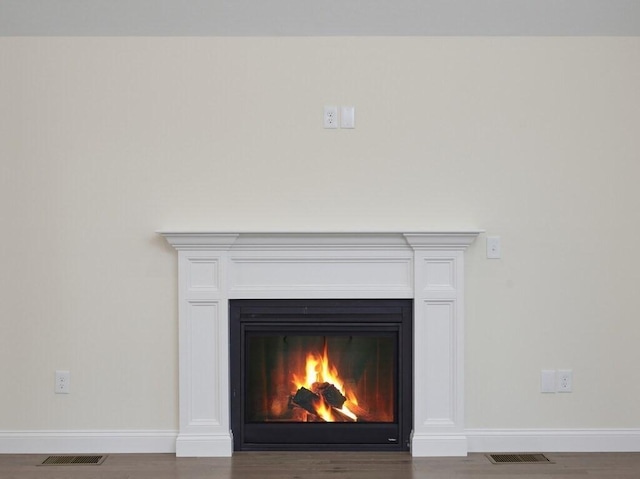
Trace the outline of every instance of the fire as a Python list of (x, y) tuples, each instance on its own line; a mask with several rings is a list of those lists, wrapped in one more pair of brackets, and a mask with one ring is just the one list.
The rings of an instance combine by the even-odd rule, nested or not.
[(331, 408), (325, 401), (321, 398), (316, 407), (316, 411), (317, 415), (327, 422), (335, 422), (335, 419), (332, 413)]
[[(298, 392), (303, 390), (314, 396), (304, 409), (310, 410), (312, 404), (313, 413), (327, 422), (336, 422), (348, 420), (357, 421), (358, 417), (349, 409), (348, 405), (359, 406), (356, 396), (349, 388), (345, 387), (345, 382), (340, 378), (336, 367), (329, 362), (326, 342), (322, 354), (309, 353), (306, 358), (305, 373), (303, 379), (293, 374), (292, 382)], [(327, 402), (325, 394), (319, 391), (331, 390), (333, 386), (342, 396), (331, 404)], [(333, 397), (337, 396), (334, 392)]]

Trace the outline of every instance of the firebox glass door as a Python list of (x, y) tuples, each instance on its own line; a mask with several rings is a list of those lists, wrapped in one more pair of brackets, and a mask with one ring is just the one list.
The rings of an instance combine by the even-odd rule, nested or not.
[(230, 299), (230, 387), (231, 423), (235, 450), (333, 450), (408, 451), (412, 423), (412, 300), (403, 299)]
[(248, 423), (320, 423), (329, 422), (392, 423), (397, 421), (397, 334), (392, 332), (375, 332), (367, 334), (328, 333), (323, 335), (300, 333), (287, 334), (258, 332), (246, 332), (245, 392), (245, 418)]

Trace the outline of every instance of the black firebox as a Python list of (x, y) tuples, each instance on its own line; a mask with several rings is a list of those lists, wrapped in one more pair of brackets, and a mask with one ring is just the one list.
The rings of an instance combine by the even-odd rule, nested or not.
[(412, 419), (412, 300), (385, 299), (331, 300), (321, 299), (297, 300), (230, 300), (231, 421), (235, 450), (376, 450), (397, 451), (408, 450)]

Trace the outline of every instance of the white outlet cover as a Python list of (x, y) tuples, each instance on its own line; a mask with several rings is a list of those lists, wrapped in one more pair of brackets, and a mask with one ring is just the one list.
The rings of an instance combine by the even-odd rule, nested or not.
[(558, 370), (557, 375), (557, 392), (564, 393), (568, 393), (572, 392), (572, 385), (573, 381), (572, 374), (572, 370)]
[(70, 394), (70, 371), (66, 370), (55, 370), (55, 388), (54, 390), (56, 394)]
[(337, 129), (339, 124), (338, 121), (338, 106), (324, 106), (323, 124), (325, 129)]

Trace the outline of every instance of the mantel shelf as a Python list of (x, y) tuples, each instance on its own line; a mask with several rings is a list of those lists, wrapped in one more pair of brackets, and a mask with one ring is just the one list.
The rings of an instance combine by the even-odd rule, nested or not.
[(453, 231), (411, 231), (407, 232), (395, 231), (270, 231), (162, 231), (158, 232), (174, 247), (179, 250), (202, 249), (258, 248), (262, 247), (267, 248), (359, 248), (384, 247), (389, 248), (410, 246), (415, 249), (420, 248), (456, 249), (468, 247), (483, 230), (469, 230)]

